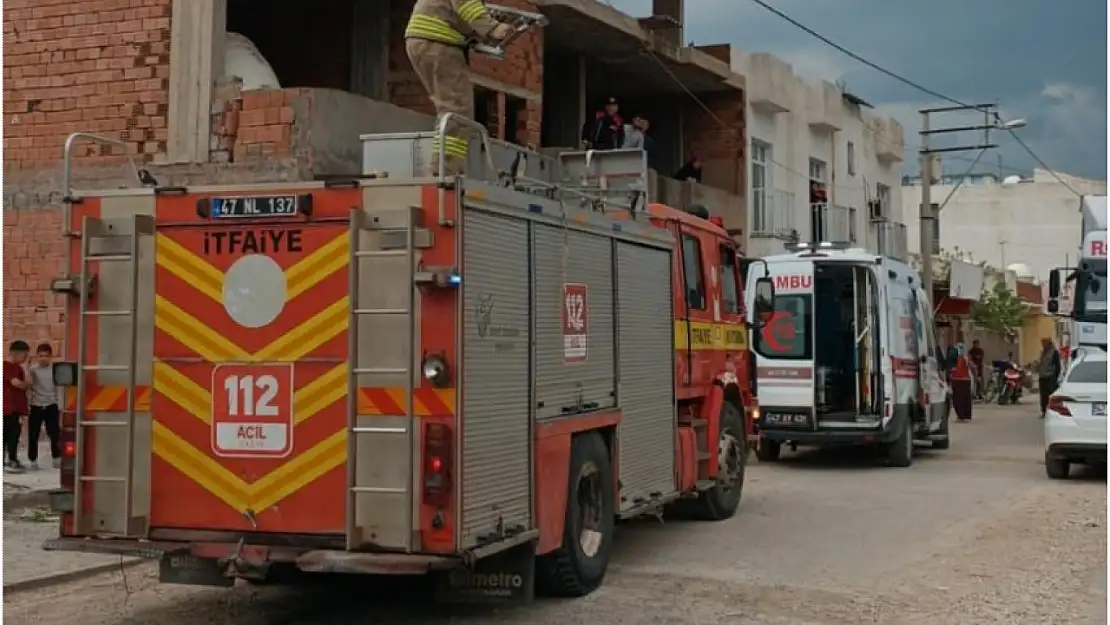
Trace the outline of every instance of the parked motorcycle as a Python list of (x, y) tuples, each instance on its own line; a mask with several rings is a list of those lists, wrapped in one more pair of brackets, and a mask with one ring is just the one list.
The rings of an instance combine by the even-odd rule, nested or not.
[(1007, 362), (1006, 365), (999, 370), (998, 385), (999, 390), (997, 400), (998, 405), (1017, 404), (1021, 396), (1025, 382), (1026, 372), (1019, 366), (1013, 363)]

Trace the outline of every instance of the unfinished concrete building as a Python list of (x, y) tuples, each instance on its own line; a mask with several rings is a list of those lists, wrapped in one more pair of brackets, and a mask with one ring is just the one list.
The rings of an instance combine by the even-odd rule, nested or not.
[[(315, 4), (284, 0), (84, 0), (47, 4), (26, 0), (9, 0), (4, 8), (5, 208), (5, 334), (11, 338), (58, 341), (62, 304), (47, 288), (61, 270), (62, 149), (67, 135), (81, 130), (120, 139), (119, 147), (80, 143), (75, 151), (74, 189), (137, 186), (123, 153), (131, 154), (164, 186), (320, 179), (356, 175), (361, 171), (360, 134), (432, 129), (431, 106), (404, 53), (402, 33), (414, 0), (337, 0)], [(594, 0), (502, 0), (505, 4), (547, 14), (551, 25), (514, 43), (506, 59), (472, 58), (476, 115), (495, 137), (545, 150), (576, 147), (582, 123), (607, 96), (620, 98), (625, 111), (648, 115), (658, 147), (658, 173), (651, 174), (651, 199), (678, 205), (703, 203), (737, 229), (746, 224), (746, 145), (744, 80), (729, 69), (729, 46), (691, 47), (683, 45), (683, 0), (654, 0), (654, 16), (636, 19)], [(256, 88), (224, 73), (228, 31), (246, 36), (269, 63), (280, 88)], [(668, 176), (695, 153), (704, 164), (703, 184), (679, 183)]]

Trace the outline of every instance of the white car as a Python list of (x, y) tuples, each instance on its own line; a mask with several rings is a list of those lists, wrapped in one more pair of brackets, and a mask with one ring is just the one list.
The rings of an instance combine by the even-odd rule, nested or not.
[(1045, 444), (1045, 462), (1047, 475), (1054, 479), (1064, 479), (1068, 477), (1071, 464), (1106, 465), (1107, 458), (1107, 353), (1096, 350), (1082, 350), (1073, 360), (1065, 373), (1062, 385), (1050, 396), (1044, 422)]

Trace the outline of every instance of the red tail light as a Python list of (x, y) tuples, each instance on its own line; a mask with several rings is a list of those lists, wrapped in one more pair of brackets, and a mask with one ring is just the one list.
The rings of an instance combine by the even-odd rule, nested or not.
[(76, 428), (75, 415), (71, 412), (62, 412), (60, 437), (62, 452), (60, 474), (60, 488), (72, 490), (75, 488), (76, 448)]
[(1072, 415), (1066, 404), (1068, 402), (1072, 402), (1076, 401), (1072, 398), (1064, 396), (1053, 396), (1049, 398), (1048, 409), (1064, 417), (1071, 417)]
[(447, 425), (440, 423), (426, 423), (424, 428), (423, 499), (425, 504), (440, 507), (447, 507), (453, 485), (451, 471), (453, 464), (453, 449), (454, 445), (452, 429)]

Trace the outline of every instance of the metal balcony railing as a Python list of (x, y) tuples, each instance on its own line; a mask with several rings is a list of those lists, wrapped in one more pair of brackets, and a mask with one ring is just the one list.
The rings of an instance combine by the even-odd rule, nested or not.
[(856, 238), (855, 228), (853, 223), (854, 211), (848, 207), (825, 202), (825, 203), (810, 203), (810, 231), (816, 241), (841, 242), (854, 243)]
[(797, 231), (795, 197), (793, 193), (778, 190), (753, 188), (752, 221), (751, 236), (769, 238), (788, 238)]
[(873, 221), (871, 225), (876, 254), (904, 261), (908, 258), (907, 237), (907, 229), (905, 224), (887, 221)]

